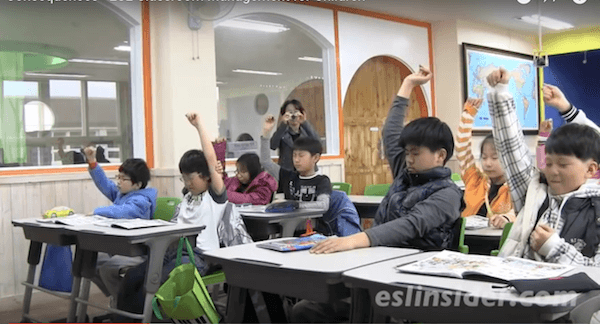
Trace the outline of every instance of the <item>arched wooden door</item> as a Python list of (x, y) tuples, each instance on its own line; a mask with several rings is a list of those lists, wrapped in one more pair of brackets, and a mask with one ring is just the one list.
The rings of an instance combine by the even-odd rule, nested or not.
[[(378, 56), (368, 60), (359, 68), (353, 77), (348, 88), (344, 102), (343, 111), (344, 125), (345, 171), (345, 181), (352, 184), (352, 194), (362, 194), (366, 185), (392, 182), (392, 175), (381, 145), (381, 133), (385, 119), (403, 80), (406, 76), (412, 73), (410, 69), (400, 61), (388, 56)], [(407, 114), (407, 122), (416, 118), (429, 116), (425, 97), (421, 88), (417, 86), (411, 95), (409, 107)]]

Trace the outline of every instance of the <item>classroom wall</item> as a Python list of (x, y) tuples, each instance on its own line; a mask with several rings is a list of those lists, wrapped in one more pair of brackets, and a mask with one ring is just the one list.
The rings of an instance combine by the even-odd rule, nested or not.
[[(534, 35), (525, 35), (521, 33), (502, 29), (476, 22), (460, 20), (433, 22), (432, 25), (434, 52), (434, 62), (435, 92), (438, 117), (449, 125), (455, 135), (457, 130), (464, 101), (462, 43), (466, 43), (495, 48), (527, 54), (531, 54), (536, 47), (536, 40)], [(473, 136), (474, 155), (478, 158), (480, 144), (484, 136)], [(528, 135), (526, 140), (531, 150), (535, 152), (537, 138), (533, 135)], [(460, 172), (455, 154), (447, 164), (455, 172)]]

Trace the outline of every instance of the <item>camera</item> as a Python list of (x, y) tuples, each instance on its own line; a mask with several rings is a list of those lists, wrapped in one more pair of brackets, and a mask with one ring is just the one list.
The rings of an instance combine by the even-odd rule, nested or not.
[(291, 117), (291, 120), (296, 120), (297, 119), (297, 115), (295, 114), (294, 113)]
[(546, 55), (540, 54), (533, 56), (533, 60), (536, 67), (545, 67), (549, 65), (548, 56)]

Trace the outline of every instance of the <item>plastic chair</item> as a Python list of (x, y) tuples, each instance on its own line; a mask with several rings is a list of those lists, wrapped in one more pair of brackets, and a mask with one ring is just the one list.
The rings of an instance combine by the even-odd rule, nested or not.
[(349, 195), (351, 194), (351, 191), (352, 185), (348, 183), (342, 182), (333, 182), (332, 185), (332, 189), (335, 190), (342, 191)]
[(469, 247), (464, 244), (465, 234), (466, 219), (464, 217), (460, 217), (455, 223), (453, 229), (454, 235), (452, 247), (461, 253), (468, 254), (469, 252)]
[(161, 219), (167, 221), (171, 220), (174, 214), (177, 205), (181, 202), (181, 198), (171, 197), (158, 197), (157, 202), (156, 209), (154, 213), (154, 219)]
[(371, 185), (365, 186), (364, 195), (373, 196), (385, 196), (389, 190), (391, 184), (375, 184)]
[(513, 225), (513, 223), (507, 223), (504, 228), (503, 231), (502, 235), (500, 240), (498, 249), (494, 250), (492, 250), (490, 254), (493, 256), (498, 256), (500, 250), (508, 236)]
[(462, 181), (462, 177), (461, 177), (460, 173), (453, 173), (451, 176), (452, 181), (456, 182), (458, 181)]

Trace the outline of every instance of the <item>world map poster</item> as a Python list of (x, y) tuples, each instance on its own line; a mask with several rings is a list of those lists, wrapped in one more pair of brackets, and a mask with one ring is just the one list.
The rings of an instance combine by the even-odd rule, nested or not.
[(538, 84), (537, 69), (533, 61), (532, 56), (463, 43), (464, 63), (465, 91), (466, 97), (483, 98), (484, 102), (474, 120), (474, 130), (492, 130), (492, 124), (487, 99), (488, 84), (486, 78), (492, 71), (502, 67), (510, 72), (509, 90), (513, 95), (519, 121), (523, 130), (537, 130), (539, 125)]

